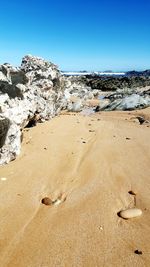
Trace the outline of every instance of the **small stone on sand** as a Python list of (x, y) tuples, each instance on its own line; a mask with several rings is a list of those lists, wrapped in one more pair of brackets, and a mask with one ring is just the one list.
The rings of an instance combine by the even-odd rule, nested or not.
[(135, 250), (134, 253), (140, 255), (142, 255), (142, 251), (138, 250)]
[(123, 218), (124, 219), (128, 219), (140, 216), (142, 215), (142, 210), (137, 208), (132, 208), (128, 209), (121, 211), (118, 213), (119, 217)]
[(1, 179), (0, 177), (1, 181), (6, 181), (8, 179), (5, 177), (1, 177)]
[(65, 201), (66, 199), (66, 193), (61, 193), (58, 197), (53, 203), (54, 205), (58, 205)]
[(53, 204), (52, 200), (48, 197), (44, 197), (46, 198), (43, 198), (41, 202), (43, 203), (41, 204), (48, 205), (52, 205)]

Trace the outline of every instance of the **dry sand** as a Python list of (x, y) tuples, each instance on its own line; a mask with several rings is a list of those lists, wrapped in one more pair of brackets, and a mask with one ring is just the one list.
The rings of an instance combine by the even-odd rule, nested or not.
[[(140, 125), (134, 116), (138, 114), (144, 114), (146, 118), (150, 118), (150, 108), (137, 112), (107, 112), (95, 114), (91, 116), (82, 116), (78, 114), (69, 115), (65, 114), (55, 118), (50, 121), (30, 129), (25, 128), (21, 154), (16, 160), (5, 166), (0, 167), (0, 267), (93, 267), (130, 266), (135, 267), (150, 266), (150, 140), (150, 125)], [(117, 214), (121, 210), (135, 206), (144, 212), (140, 217), (128, 220), (121, 219)], [(53, 205), (47, 206), (40, 202), (45, 197), (49, 197)], [(136, 197), (128, 193), (131, 190), (137, 193)], [(135, 250), (142, 251), (142, 255), (134, 254)]]

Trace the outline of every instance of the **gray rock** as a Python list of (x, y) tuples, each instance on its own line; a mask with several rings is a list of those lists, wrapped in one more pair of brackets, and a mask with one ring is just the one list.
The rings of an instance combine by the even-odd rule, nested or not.
[(10, 122), (8, 118), (0, 118), (0, 149), (2, 148), (5, 142), (8, 131), (10, 126)]
[(133, 110), (138, 108), (138, 109), (146, 107), (150, 105), (150, 98), (141, 96), (137, 94), (132, 94), (134, 95), (126, 96), (122, 99), (120, 99), (120, 98), (111, 102), (106, 108), (106, 110)]
[(133, 110), (137, 108), (141, 108), (146, 107), (150, 104), (150, 98), (149, 100), (139, 95), (135, 94), (134, 94), (130, 96), (126, 96), (124, 99), (123, 98), (121, 102), (117, 107), (117, 109), (126, 110)]

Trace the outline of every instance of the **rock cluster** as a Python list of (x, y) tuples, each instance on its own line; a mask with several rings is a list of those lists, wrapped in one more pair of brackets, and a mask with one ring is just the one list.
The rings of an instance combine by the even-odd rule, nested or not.
[(65, 82), (64, 97), (65, 102), (66, 100), (65, 107), (68, 111), (74, 112), (78, 112), (81, 111), (84, 107), (88, 106), (88, 101), (93, 99), (98, 95), (99, 91), (97, 90), (91, 90), (91, 87), (89, 87), (83, 82), (77, 78), (72, 76), (65, 78)]
[(0, 164), (8, 163), (11, 160), (15, 159), (20, 152), (21, 140), (21, 132), (24, 127), (27, 126), (30, 121), (34, 120), (41, 121), (41, 122), (49, 119), (56, 115), (61, 109), (63, 105), (63, 79), (58, 69), (55, 65), (44, 60), (40, 58), (28, 55), (23, 58), (22, 63), (20, 68), (16, 68), (8, 64), (1, 65), (0, 68)]
[(4, 164), (16, 158), (16, 157), (20, 152), (23, 127), (30, 127), (36, 125), (37, 122), (43, 122), (55, 116), (63, 109), (73, 112), (82, 112), (88, 115), (95, 111), (104, 110), (130, 110), (150, 106), (150, 89), (146, 88), (142, 90), (138, 88), (150, 85), (150, 80), (149, 71), (144, 74), (136, 76), (135, 72), (126, 74), (126, 77), (120, 77), (116, 78), (112, 77), (84, 76), (76, 77), (72, 76), (68, 77), (63, 76), (56, 65), (41, 58), (28, 55), (23, 58), (22, 61), (21, 67), (14, 67), (9, 64), (0, 65), (0, 164)]
[(86, 80), (85, 81), (87, 86), (89, 86), (93, 89), (98, 89), (104, 91), (115, 91), (119, 89), (129, 88), (131, 89), (135, 88), (135, 89), (139, 87), (139, 88), (147, 86), (150, 86), (150, 74), (148, 77), (148, 75), (150, 72), (146, 71), (148, 72), (143, 72), (140, 76), (138, 73), (136, 77), (134, 73), (134, 75), (129, 73), (126, 73), (126, 75), (122, 77), (113, 77), (115, 76), (110, 77), (104, 76), (105, 77), (93, 76), (86, 76)]
[[(97, 89), (93, 89), (93, 85), (90, 88), (89, 77), (84, 76), (76, 77), (71, 76), (67, 78), (66, 77), (65, 96), (64, 96), (67, 101), (67, 110), (70, 111), (79, 112), (85, 108), (89, 107), (89, 103), (95, 102), (91, 100), (98, 100), (95, 103), (97, 106), (95, 110), (98, 111), (104, 110), (108, 111), (115, 110), (128, 110), (141, 109), (150, 106), (150, 85), (148, 88), (147, 84), (150, 84), (150, 77), (137, 77), (137, 83), (133, 82), (133, 77), (129, 78), (126, 77), (122, 78), (99, 77), (95, 78), (90, 78), (94, 85), (96, 80), (101, 86), (99, 87), (103, 90)], [(128, 84), (123, 82), (126, 78), (129, 83)], [(143, 78), (146, 82), (146, 84), (141, 82)], [(111, 81), (115, 81), (115, 85), (113, 82)], [(134, 78), (136, 81), (136, 76)]]
[(99, 105), (99, 110), (104, 110), (108, 111), (117, 110), (130, 110), (146, 108), (146, 107), (150, 106), (150, 95), (149, 90), (142, 91), (136, 90), (129, 90), (123, 89), (125, 90), (118, 90), (114, 93), (110, 93), (106, 95)]

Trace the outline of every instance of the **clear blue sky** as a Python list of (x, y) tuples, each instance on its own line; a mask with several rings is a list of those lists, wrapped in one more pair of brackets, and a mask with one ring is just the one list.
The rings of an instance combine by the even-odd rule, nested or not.
[(0, 63), (9, 62), (19, 66), (22, 57), (26, 54), (31, 54), (43, 57), (59, 65), (62, 70), (105, 70), (109, 69), (116, 70), (141, 69), (150, 69), (150, 0), (113, 0), (115, 1), (108, 0), (90, 1), (78, 0), (74, 1), (68, 0), (61, 1), (57, 0), (17, 0), (9, 1), (1, 1), (0, 28)]

